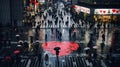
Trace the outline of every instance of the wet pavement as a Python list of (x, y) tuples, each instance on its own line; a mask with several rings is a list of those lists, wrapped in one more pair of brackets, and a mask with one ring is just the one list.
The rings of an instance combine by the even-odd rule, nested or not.
[[(29, 28), (23, 27), (19, 28), (18, 27), (19, 31), (16, 31), (16, 29), (12, 29), (12, 30), (8, 28), (4, 29), (3, 33), (6, 40), (10, 38), (12, 44), (6, 46), (11, 46), (12, 48), (10, 49), (17, 48), (15, 47), (19, 44), (18, 42), (19, 40), (26, 41), (27, 41), (29, 46), (27, 47), (28, 49), (23, 48), (23, 50), (22, 54), (19, 55), (21, 59), (17, 62), (18, 61), (15, 61), (9, 65), (9, 63), (10, 62), (4, 62), (4, 60), (1, 62), (0, 67), (57, 67), (56, 63), (59, 62), (59, 66), (58, 67), (110, 67), (108, 62), (107, 64), (105, 58), (101, 59), (101, 55), (106, 57), (106, 55), (108, 51), (111, 44), (112, 33), (113, 33), (112, 29), (116, 28), (116, 25), (115, 25), (104, 23), (95, 22), (97, 23), (91, 23), (87, 21), (80, 19), (78, 20), (80, 21), (76, 21), (73, 18), (76, 16), (73, 16), (70, 12), (66, 12), (64, 9), (65, 7), (63, 3), (58, 4), (59, 8), (53, 9), (53, 7), (49, 7), (49, 8), (45, 10), (41, 17), (37, 17), (35, 26)], [(51, 42), (49, 41), (63, 42), (61, 41), (74, 42), (78, 43), (79, 47), (77, 50), (72, 52), (68, 55), (58, 57), (58, 61), (56, 55), (52, 54), (48, 51), (44, 49), (41, 48), (43, 43), (47, 42)], [(94, 56), (90, 57), (86, 53), (85, 48), (87, 47), (91, 48), (92, 45), (92, 49), (95, 46), (97, 46), (97, 58), (93, 57)], [(36, 42), (36, 37), (38, 37), (39, 47), (36, 49), (39, 49), (37, 53), (35, 48), (33, 43)], [(101, 43), (104, 43), (105, 45), (105, 46), (102, 54), (101, 51)], [(45, 56), (47, 53), (49, 57), (47, 61), (45, 60)], [(37, 27), (39, 27), (38, 32), (36, 32)], [(17, 39), (16, 35), (19, 34), (19, 36)], [(13, 50), (9, 53), (13, 53), (14, 50)], [(31, 41), (31, 37), (33, 37), (32, 42)], [(9, 52), (4, 52), (3, 54), (7, 53)], [(78, 23), (76, 24), (75, 22), (76, 22)], [(0, 52), (1, 54), (3, 53), (1, 52)], [(5, 31), (5, 35), (4, 33)], [(103, 35), (104, 33), (104, 37)], [(13, 44), (14, 42), (14, 46)], [(4, 50), (6, 51), (6, 49)], [(6, 65), (7, 63), (8, 65)], [(37, 34), (39, 35), (36, 35)], [(7, 35), (9, 36), (6, 36)]]

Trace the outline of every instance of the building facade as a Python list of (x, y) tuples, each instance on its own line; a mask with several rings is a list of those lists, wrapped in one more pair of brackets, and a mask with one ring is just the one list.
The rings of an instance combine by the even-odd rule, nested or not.
[(0, 22), (3, 26), (10, 25), (14, 25), (14, 21), (16, 23), (18, 21), (22, 21), (22, 17), (23, 7), (23, 0), (0, 0)]
[(5, 25), (8, 23), (10, 23), (11, 19), (10, 14), (10, 0), (0, 0), (0, 24)]
[[(90, 19), (95, 21), (98, 22), (118, 22), (120, 18), (120, 6), (119, 2), (120, 2), (119, 0), (79, 0), (77, 4), (74, 6), (78, 6), (76, 7), (78, 8), (75, 7), (76, 9), (77, 10), (85, 16), (84, 19), (86, 18), (90, 18), (89, 21)], [(89, 10), (89, 14), (88, 12)]]

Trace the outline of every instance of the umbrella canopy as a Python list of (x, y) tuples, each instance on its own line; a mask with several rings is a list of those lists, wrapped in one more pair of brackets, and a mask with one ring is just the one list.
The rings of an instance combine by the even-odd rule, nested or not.
[(11, 60), (11, 56), (6, 56), (5, 59), (7, 61)]
[(85, 48), (83, 49), (86, 50), (90, 49), (91, 48), (87, 47)]
[(95, 49), (99, 48), (97, 46), (93, 46), (94, 50)]
[(15, 49), (14, 54), (19, 54), (20, 52), (20, 50), (16, 50)]

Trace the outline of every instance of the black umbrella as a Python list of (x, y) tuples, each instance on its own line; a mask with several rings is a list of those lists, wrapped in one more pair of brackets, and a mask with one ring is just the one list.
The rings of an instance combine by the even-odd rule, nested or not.
[(59, 55), (59, 50), (62, 48), (58, 47), (55, 47), (54, 50), (56, 51), (56, 55)]

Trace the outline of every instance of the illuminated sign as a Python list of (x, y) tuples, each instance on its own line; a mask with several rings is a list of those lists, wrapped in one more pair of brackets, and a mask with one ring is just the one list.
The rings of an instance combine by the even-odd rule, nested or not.
[(76, 11), (77, 12), (82, 12), (90, 14), (90, 9), (85, 7), (75, 5), (74, 8)]
[(46, 1), (44, 0), (38, 0), (39, 2), (44, 3)]
[(120, 9), (116, 9), (112, 8), (114, 9), (95, 9), (94, 14), (120, 14)]

